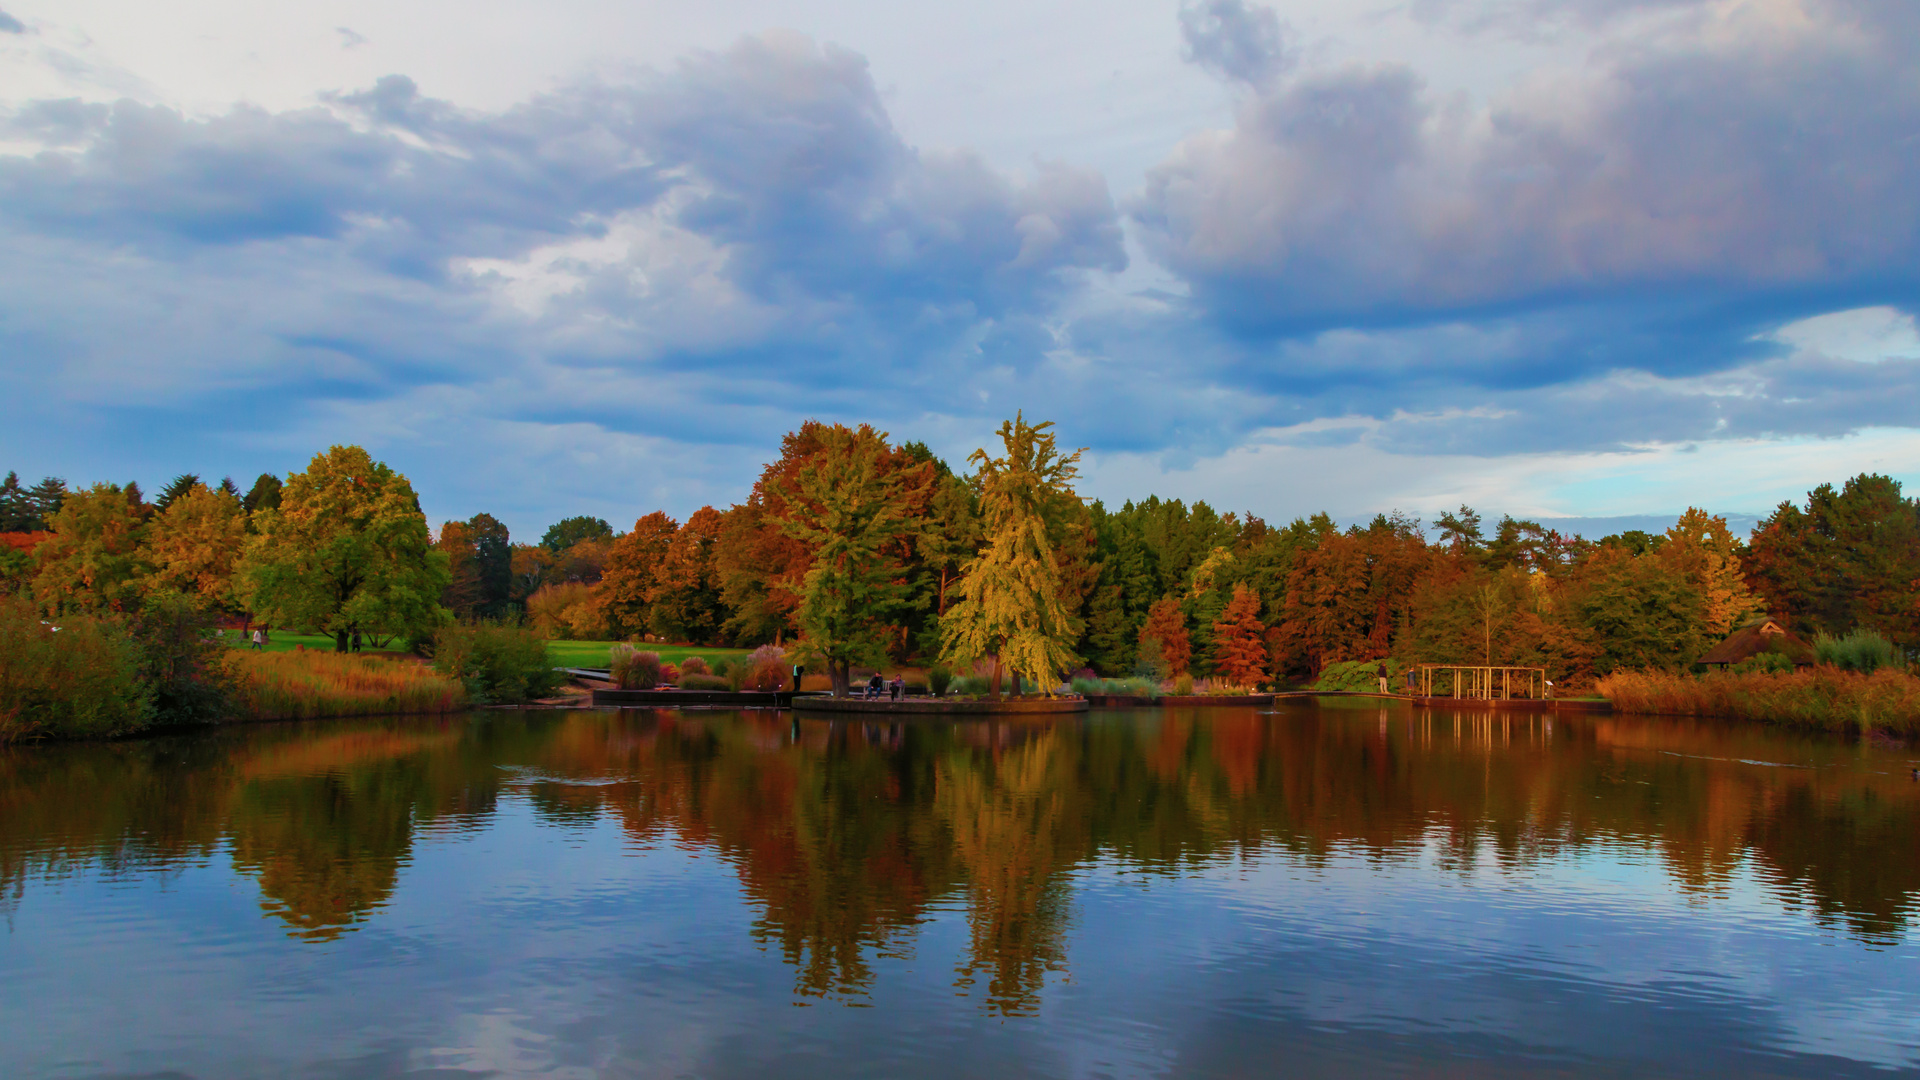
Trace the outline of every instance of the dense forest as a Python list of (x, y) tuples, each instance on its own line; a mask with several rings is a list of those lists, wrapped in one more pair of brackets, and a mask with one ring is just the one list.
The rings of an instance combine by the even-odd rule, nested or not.
[[(1722, 518), (1690, 508), (1669, 531), (1577, 539), (1511, 516), (1490, 524), (1465, 506), (1428, 524), (1397, 511), (1342, 530), (1324, 512), (1276, 525), (1256, 516), (1154, 497), (1116, 507), (1081, 500), (1061, 484), (1031, 497), (1033, 559), (1048, 564), (1073, 662), (1105, 675), (1219, 675), (1243, 682), (1301, 682), (1337, 660), (1543, 665), (1562, 686), (1582, 686), (1613, 671), (1684, 667), (1745, 620), (1764, 613), (1807, 635), (1873, 629), (1911, 653), (1920, 640), (1920, 508), (1890, 477), (1864, 474), (1780, 506), (1745, 539), (1731, 534)], [(428, 533), (407, 480), (359, 454), (346, 471), (381, 477), (384, 503), (365, 511), (377, 532), (416, 555), (362, 543), (358, 566), (295, 565), (313, 535), (290, 530), (282, 489), (318, 479), (263, 475), (247, 491), (182, 475), (149, 502), (136, 483), (71, 490), (52, 478), (27, 488), (11, 473), (0, 488), (0, 570), (12, 591), (30, 592), (46, 611), (128, 607), (158, 589), (189, 593), (236, 618), (263, 604), (330, 631), (342, 625), (324, 600), (293, 595), (315, 573), (382, 578), (384, 591), (359, 607), (366, 630), (405, 634), (432, 623), (434, 602), (463, 619), (523, 619), (549, 638), (655, 640), (744, 646), (797, 643), (826, 549), (859, 532), (856, 581), (875, 661), (928, 662), (942, 654), (942, 618), (954, 610), (967, 570), (996, 547), (982, 477), (999, 461), (976, 454), (973, 471), (959, 472), (918, 443), (895, 445), (873, 429), (809, 423), (786, 437), (741, 504), (700, 508), (682, 521), (651, 509), (623, 530), (585, 515), (554, 523), (536, 543), (517, 542), (485, 512)], [(278, 543), (286, 575), (276, 580), (267, 549)]]

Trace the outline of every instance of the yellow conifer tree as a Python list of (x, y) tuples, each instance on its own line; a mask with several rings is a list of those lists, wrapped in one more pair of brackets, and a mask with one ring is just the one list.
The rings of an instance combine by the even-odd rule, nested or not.
[(995, 458), (981, 448), (968, 459), (978, 467), (986, 548), (968, 564), (955, 590), (959, 598), (941, 619), (944, 659), (964, 665), (984, 657), (994, 657), (993, 693), (998, 696), (1001, 665), (1019, 673), (1050, 695), (1057, 677), (1075, 661), (1071, 648), (1080, 628), (1061, 600), (1061, 569), (1048, 536), (1049, 524), (1063, 509), (1079, 501), (1071, 487), (1083, 449), (1061, 456), (1049, 422), (1029, 426), (1019, 414), (999, 429), (1006, 456)]

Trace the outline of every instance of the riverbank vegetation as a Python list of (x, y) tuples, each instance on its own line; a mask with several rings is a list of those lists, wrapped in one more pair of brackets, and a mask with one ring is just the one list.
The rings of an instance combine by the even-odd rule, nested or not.
[[(809, 423), (788, 435), (741, 503), (676, 520), (660, 509), (640, 513), (626, 532), (584, 515), (556, 522), (536, 544), (514, 543), (503, 523), (485, 513), (429, 531), (409, 482), (355, 447), (333, 447), (284, 481), (265, 475), (248, 491), (183, 475), (150, 504), (135, 485), (0, 484), (0, 520), (17, 527), (0, 546), (0, 590), (31, 598), (43, 618), (133, 620), (162, 596), (180, 597), (226, 622), (329, 635), (337, 652), (364, 646), (431, 654), (444, 627), (516, 623), (551, 641), (547, 660), (564, 664), (576, 647), (599, 663), (615, 641), (658, 654), (662, 665), (770, 645), (843, 689), (854, 668), (944, 668), (962, 680), (1019, 673), (1024, 687), (1046, 693), (1072, 678), (1142, 678), (1168, 688), (1187, 678), (1240, 686), (1364, 685), (1369, 667), (1432, 663), (1542, 666), (1562, 697), (1624, 672), (1682, 674), (1730, 631), (1763, 614), (1812, 642), (1821, 660), (1842, 668), (1906, 667), (1920, 643), (1920, 509), (1888, 476), (1862, 475), (1777, 508), (1744, 540), (1708, 511), (1691, 508), (1664, 534), (1626, 532), (1589, 541), (1509, 517), (1488, 525), (1467, 506), (1426, 523), (1397, 511), (1342, 528), (1322, 513), (1272, 525), (1259, 517), (1153, 497), (1114, 508), (1074, 492), (1075, 455), (1056, 446), (1050, 426), (1016, 418), (958, 474), (921, 443), (896, 444), (874, 428)], [(476, 661), (449, 671), (477, 699), (534, 691)]]
[(1700, 675), (1669, 672), (1620, 672), (1600, 679), (1597, 691), (1612, 703), (1616, 712), (1751, 720), (1843, 732), (1920, 734), (1920, 680), (1903, 671), (1887, 669), (1864, 673), (1823, 665), (1790, 672), (1752, 670)]
[(276, 653), (236, 651), (226, 654), (225, 665), (233, 680), (232, 718), (249, 720), (298, 719), (406, 714), (444, 714), (464, 710), (475, 700), (461, 678), (410, 660), (306, 650)]

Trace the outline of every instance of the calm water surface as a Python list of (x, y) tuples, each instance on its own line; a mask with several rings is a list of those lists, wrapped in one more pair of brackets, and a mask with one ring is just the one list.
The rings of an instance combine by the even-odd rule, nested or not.
[(1042, 1077), (1882, 1075), (1920, 1071), (1920, 788), (1915, 750), (1689, 722), (1511, 716), (1287, 703), (1275, 708), (1113, 713), (1056, 723), (825, 723), (774, 713), (631, 711), (255, 726), (184, 738), (0, 752), (0, 1077)]

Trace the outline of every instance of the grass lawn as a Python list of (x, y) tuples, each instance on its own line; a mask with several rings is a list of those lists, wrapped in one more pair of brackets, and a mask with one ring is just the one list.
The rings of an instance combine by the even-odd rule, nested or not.
[[(548, 642), (548, 650), (558, 667), (604, 668), (608, 666), (610, 649), (614, 641), (571, 641), (553, 640)], [(748, 649), (636, 644), (641, 650), (656, 652), (664, 662), (678, 664), (689, 656), (700, 656), (710, 664), (724, 657), (743, 657), (751, 653)]]
[[(606, 668), (608, 664), (611, 641), (551, 640), (546, 644), (556, 667)], [(745, 657), (751, 650), (746, 649), (687, 646), (643, 645), (639, 647), (658, 653), (663, 661), (677, 665), (688, 656), (700, 656), (710, 663), (724, 657)], [(299, 635), (288, 631), (272, 630), (265, 652), (289, 652), (302, 645), (311, 650), (333, 651), (335, 641), (331, 635)], [(223, 638), (236, 647), (249, 647), (248, 638), (233, 630), (222, 631)], [(396, 653), (404, 651), (404, 641), (396, 640), (389, 643), (389, 649)], [(364, 648), (373, 651), (368, 643)]]

